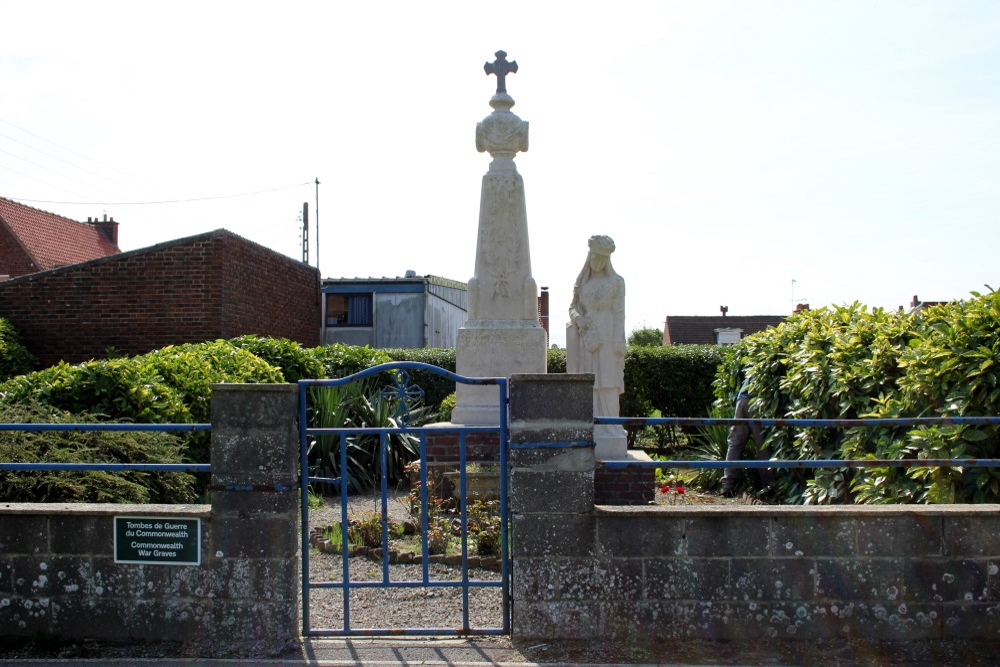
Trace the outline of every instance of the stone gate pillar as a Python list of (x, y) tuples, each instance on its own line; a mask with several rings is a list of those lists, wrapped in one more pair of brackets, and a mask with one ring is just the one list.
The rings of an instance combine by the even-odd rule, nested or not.
[(595, 540), (594, 497), (593, 374), (518, 374), (511, 377), (509, 386), (510, 400), (509, 506), (512, 540), (512, 632), (515, 637), (554, 636), (565, 623), (564, 617), (575, 612), (560, 600), (559, 588), (568, 583), (560, 574), (564, 569), (575, 574), (575, 565), (580, 556), (593, 554)]
[(231, 572), (243, 571), (242, 584), (237, 590), (229, 590), (229, 599), (218, 602), (210, 633), (216, 655), (268, 656), (280, 653), (295, 645), (300, 630), (299, 560), (300, 556), (298, 472), (299, 444), (297, 424), (298, 392), (296, 385), (260, 384), (213, 384), (211, 408), (212, 436), (212, 517), (209, 552)]

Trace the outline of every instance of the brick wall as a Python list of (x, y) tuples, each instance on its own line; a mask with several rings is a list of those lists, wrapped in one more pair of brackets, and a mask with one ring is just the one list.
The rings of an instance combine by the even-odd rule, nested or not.
[(308, 266), (222, 230), (208, 233), (0, 283), (0, 313), (22, 332), (24, 344), (47, 366), (62, 360), (72, 363), (103, 356), (108, 347), (132, 355), (172, 344), (230, 338), (248, 333), (289, 338), (309, 347), (319, 345), (320, 308), (318, 271)]
[(37, 271), (37, 267), (31, 262), (26, 252), (6, 225), (0, 223), (0, 274), (5, 274), (11, 276), (18, 276)]
[(655, 470), (650, 468), (607, 468), (599, 460), (595, 465), (594, 486), (595, 502), (599, 504), (612, 505), (645, 505), (654, 500), (656, 491)]

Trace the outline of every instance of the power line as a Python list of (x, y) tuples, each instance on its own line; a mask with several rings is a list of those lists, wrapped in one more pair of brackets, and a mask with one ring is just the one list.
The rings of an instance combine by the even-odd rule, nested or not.
[(109, 169), (138, 180), (141, 180), (152, 185), (156, 185), (154, 183), (133, 175), (80, 153), (43, 137), (30, 131), (20, 127), (4, 119), (0, 119), (0, 121), (23, 132), (64, 150)]
[(94, 171), (87, 169), (70, 161), (42, 150), (29, 144), (6, 134), (0, 133), (0, 137), (10, 140), (26, 147), (31, 150), (61, 162), (84, 172), (126, 187), (133, 187), (130, 185), (104, 175), (95, 173)]
[(109, 206), (156, 205), (236, 198), (256, 195), (298, 187), (311, 184), (310, 181), (263, 190), (245, 193), (213, 196), (196, 198), (138, 202), (103, 202), (81, 201), (60, 201), (29, 199), (10, 196), (10, 199), (22, 202), (53, 204)]

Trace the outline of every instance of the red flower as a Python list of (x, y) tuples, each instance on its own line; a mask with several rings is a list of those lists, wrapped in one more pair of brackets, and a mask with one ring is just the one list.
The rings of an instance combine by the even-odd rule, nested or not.
[(672, 487), (668, 486), (664, 486), (660, 488), (660, 492), (663, 493), (669, 493)]
[(677, 494), (684, 494), (685, 490), (685, 487), (681, 486), (678, 486), (676, 489)]

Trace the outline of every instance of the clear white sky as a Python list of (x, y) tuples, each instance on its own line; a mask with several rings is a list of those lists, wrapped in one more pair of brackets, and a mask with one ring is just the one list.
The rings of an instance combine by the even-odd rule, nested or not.
[[(591, 234), (609, 234), (619, 246), (612, 263), (627, 282), (627, 329), (663, 326), (664, 315), (713, 315), (726, 304), (730, 315), (785, 314), (801, 299), (815, 307), (856, 301), (893, 309), (910, 301), (961, 298), (1000, 280), (1000, 2), (889, 0), (786, 1), (536, 2), (72, 2), (0, 0), (0, 195), (77, 219), (108, 214), (120, 222), (120, 246), (126, 250), (222, 227), (300, 260), (301, 202), (315, 206), (315, 178), (319, 177), (320, 261), (323, 277), (398, 276), (408, 270), (466, 281), (473, 273), (480, 184), (490, 158), (475, 151), (474, 131), (496, 86), (482, 66), (503, 48), (521, 69), (507, 79), (517, 115), (530, 122), (530, 150), (515, 160), (525, 180), (534, 278), (551, 291), (553, 341), (561, 344), (571, 289)], [(125, 205), (269, 191), (265, 194), (172, 204)]]

